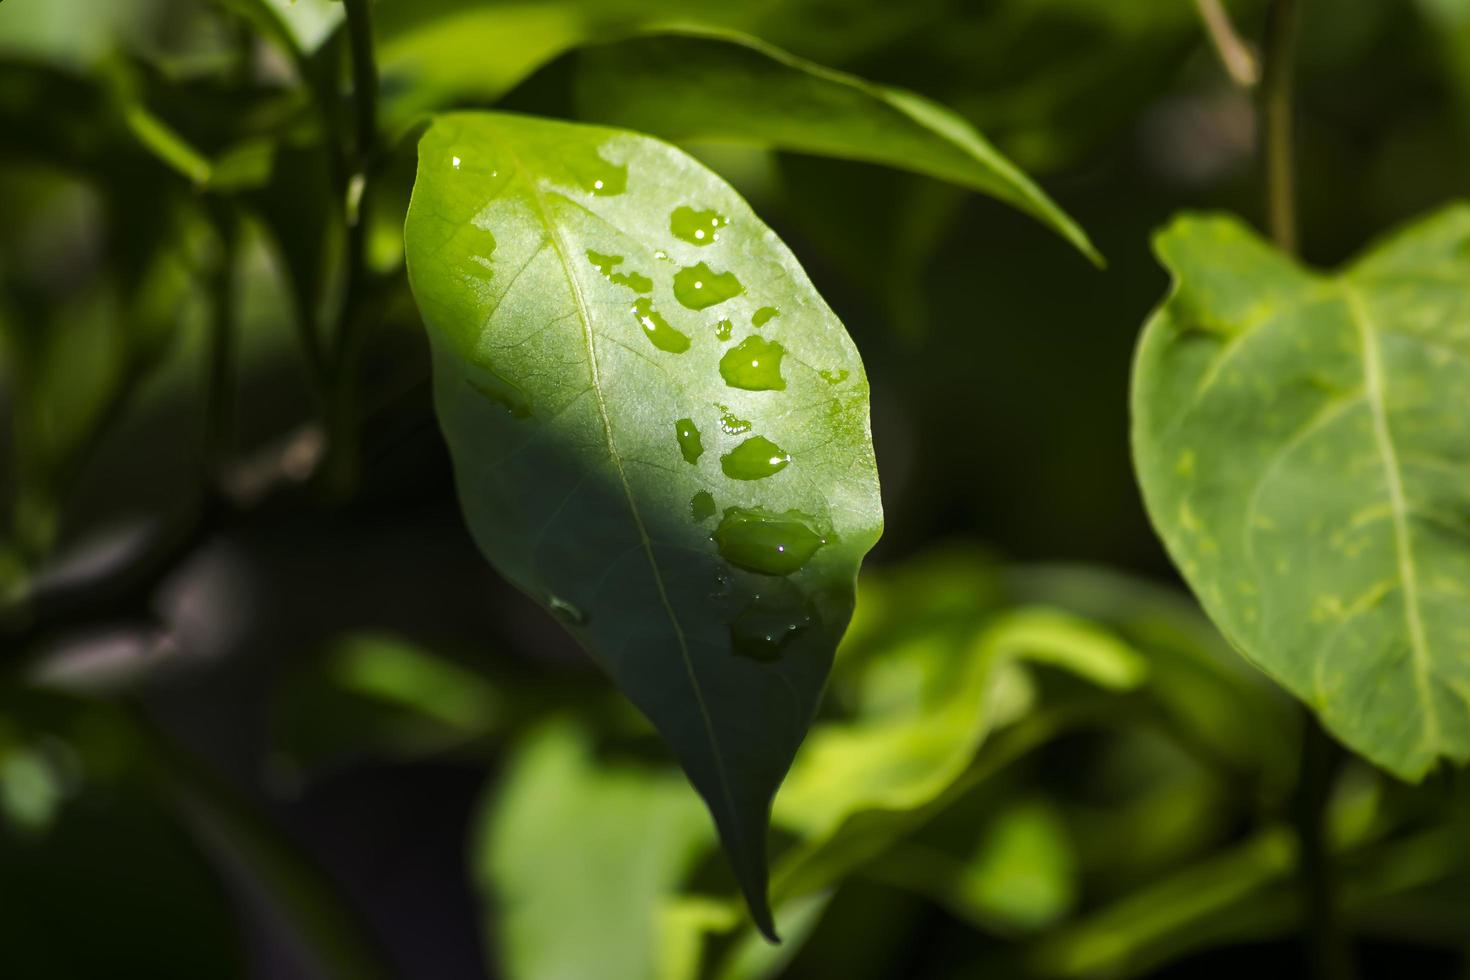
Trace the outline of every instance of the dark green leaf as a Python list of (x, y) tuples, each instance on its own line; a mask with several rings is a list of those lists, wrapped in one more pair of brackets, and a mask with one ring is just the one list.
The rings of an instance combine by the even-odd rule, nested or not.
[(1335, 276), (1322, 276), (1293, 263), (1229, 218), (1184, 218), (1160, 235), (1156, 247), (1176, 279), (1173, 293), (1145, 330), (1138, 354), (1133, 393), (1135, 461), (1148, 509), (1171, 555), (1221, 630), (1242, 652), (1318, 712), (1329, 729), (1354, 748), (1405, 778), (1418, 779), (1440, 758), (1470, 759), (1470, 660), (1463, 648), (1470, 569), (1470, 500), (1464, 478), (1470, 443), (1462, 405), (1470, 398), (1470, 292), (1470, 209), (1457, 206), (1403, 232)]
[[(668, 144), (630, 133), (506, 115), (457, 113), (438, 119), (420, 144), (420, 166), (405, 233), (410, 279), (434, 348), (436, 408), (454, 457), (461, 502), (480, 548), (498, 569), (561, 619), (662, 733), (709, 805), (758, 921), (771, 932), (765, 897), (765, 838), (770, 800), (809, 724), (831, 657), (851, 614), (856, 568), (881, 531), (881, 510), (869, 431), (867, 383), (855, 348), (786, 248), (720, 179)], [(738, 387), (721, 375), (725, 349), (755, 335), (783, 349), (778, 386)], [(683, 208), (709, 215), (706, 226), (681, 235)]]
[(644, 131), (679, 142), (745, 142), (782, 149), (882, 164), (935, 177), (1000, 199), (1039, 219), (1095, 261), (1101, 261), (1084, 233), (1037, 186), (958, 115), (916, 94), (878, 85), (815, 64), (749, 37), (727, 33), (680, 31), (649, 35), (585, 48), (577, 52), (573, 88), (574, 109), (582, 119)]

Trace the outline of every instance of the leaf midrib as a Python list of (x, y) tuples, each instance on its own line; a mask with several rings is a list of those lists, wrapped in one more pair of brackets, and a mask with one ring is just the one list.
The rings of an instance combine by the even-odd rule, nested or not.
[(1344, 278), (1341, 285), (1350, 319), (1359, 335), (1363, 367), (1365, 394), (1372, 418), (1376, 445), (1383, 467), (1392, 518), (1399, 578), (1403, 593), (1404, 618), (1409, 636), (1416, 685), (1424, 712), (1423, 745), (1433, 753), (1440, 737), (1439, 722), (1430, 686), (1428, 645), (1419, 605), (1417, 578), (1407, 517), (1408, 511), (1396, 449), (1388, 423), (1380, 352), (1375, 325), (1364, 297)]
[(728, 846), (742, 857), (736, 864), (743, 866), (745, 849), (738, 810), (735, 805), (726, 767), (714, 729), (713, 722), (692, 662), (686, 635), (668, 596), (662, 573), (613, 436), (613, 428), (601, 385), (595, 333), (580, 282), (568, 258), (567, 248), (536, 178), (525, 167), (510, 142), (502, 145), (515, 164), (517, 173), (527, 188), (547, 230), (548, 238), (572, 290), (590, 366), (590, 382), (602, 427), (605, 441), (649, 565), (663, 607), (674, 630), (681, 656), (711, 748), (717, 774), (734, 833)]

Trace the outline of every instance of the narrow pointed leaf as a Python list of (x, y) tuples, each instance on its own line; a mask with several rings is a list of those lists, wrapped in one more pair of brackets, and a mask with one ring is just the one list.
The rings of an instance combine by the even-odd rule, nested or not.
[(1160, 235), (1156, 248), (1175, 278), (1174, 292), (1146, 328), (1138, 351), (1133, 392), (1135, 462), (1148, 510), (1171, 555), (1213, 619), (1243, 653), (1319, 713), (1326, 725), (1351, 747), (1405, 778), (1421, 778), (1442, 756), (1462, 763), (1470, 753), (1470, 481), (1470, 429), (1465, 410), (1470, 393), (1470, 209), (1458, 206), (1408, 229), (1335, 276), (1320, 275), (1294, 264), (1230, 218), (1184, 218)]
[(433, 346), (437, 411), (454, 459), (461, 503), (478, 545), (497, 569), (560, 618), (661, 732), (709, 806), (757, 921), (770, 934), (764, 851), (770, 800), (808, 726), (834, 650), (851, 614), (857, 565), (880, 533), (881, 515), (868, 421), (868, 388), (856, 349), (789, 252), (726, 184), (680, 151), (651, 138), (618, 131), (509, 115), (463, 113), (439, 117), (420, 143), (419, 169), (405, 232), (410, 280)]
[(649, 34), (583, 48), (577, 52), (573, 88), (574, 109), (581, 119), (643, 131), (676, 141), (746, 142), (775, 148), (881, 164), (938, 178), (1001, 200), (1042, 221), (1098, 265), (1102, 260), (1083, 230), (1023, 172), (997, 150), (961, 116), (917, 94), (880, 85), (812, 63), (756, 39), (729, 32), (682, 30)]

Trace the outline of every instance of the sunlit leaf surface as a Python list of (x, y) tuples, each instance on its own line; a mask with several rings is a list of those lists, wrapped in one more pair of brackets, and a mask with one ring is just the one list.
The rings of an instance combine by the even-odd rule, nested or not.
[(811, 719), (834, 649), (851, 613), (857, 565), (880, 532), (881, 516), (868, 422), (868, 390), (858, 352), (788, 251), (726, 184), (672, 146), (630, 133), (505, 115), (457, 114), (440, 117), (424, 138), (405, 238), (411, 282), (434, 348), (436, 406), (456, 467), (460, 500), (477, 543), (496, 567), (563, 621), (664, 736), (706, 800), (758, 920), (771, 931), (765, 904), (765, 835), (770, 801)]

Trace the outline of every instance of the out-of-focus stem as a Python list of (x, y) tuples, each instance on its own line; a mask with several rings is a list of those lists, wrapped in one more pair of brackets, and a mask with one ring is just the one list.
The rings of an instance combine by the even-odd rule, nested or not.
[(1257, 85), (1260, 79), (1260, 69), (1254, 54), (1235, 29), (1226, 10), (1220, 0), (1196, 0), (1196, 5), (1207, 34), (1231, 80), (1238, 86), (1248, 89)]

